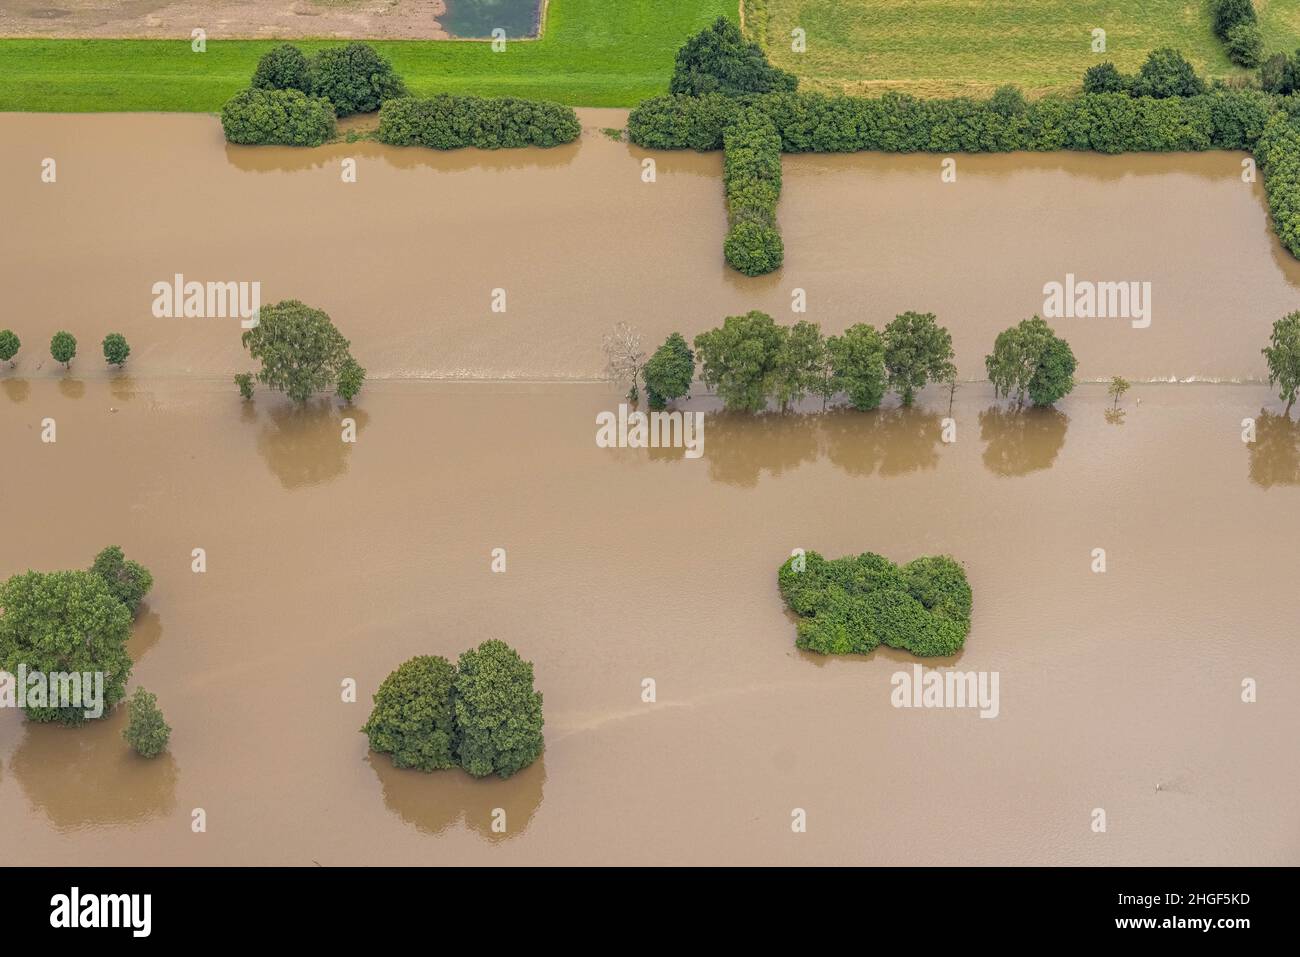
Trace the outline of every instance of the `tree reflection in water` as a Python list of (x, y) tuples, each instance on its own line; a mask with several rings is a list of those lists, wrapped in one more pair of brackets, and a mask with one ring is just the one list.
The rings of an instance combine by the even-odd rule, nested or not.
[(979, 413), (980, 438), (986, 443), (982, 461), (990, 471), (999, 476), (1021, 476), (1051, 467), (1063, 446), (1069, 419), (1064, 413), (1054, 408), (1027, 407), (1023, 408), (993, 406)]
[(1263, 488), (1268, 488), (1279, 485), (1300, 485), (1300, 424), (1286, 416), (1261, 409), (1255, 420), (1255, 442), (1247, 444), (1249, 456), (1249, 477), (1251, 482)]

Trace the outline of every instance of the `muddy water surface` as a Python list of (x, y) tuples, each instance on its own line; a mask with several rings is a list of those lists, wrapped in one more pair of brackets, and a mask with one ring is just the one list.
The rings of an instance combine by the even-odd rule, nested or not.
[[(246, 406), (225, 385), (126, 378), (79, 383), (0, 372), (0, 443), (6, 520), (0, 542), (0, 573), (85, 565), (105, 542), (120, 542), (157, 580), (132, 642), (136, 682), (156, 692), (174, 730), (170, 756), (150, 764), (130, 756), (120, 738), (122, 714), (83, 730), (27, 725), (16, 712), (0, 713), (0, 839), (8, 862), (435, 863), (539, 862), (1300, 863), (1296, 748), (1294, 545), (1300, 526), (1300, 427), (1279, 420), (1267, 389), (1245, 386), (1144, 386), (1130, 396), (1123, 421), (1109, 421), (1101, 388), (1087, 385), (1051, 414), (1014, 414), (993, 405), (983, 386), (957, 392), (957, 443), (939, 441), (948, 402), (929, 395), (917, 410), (735, 419), (706, 409), (705, 457), (596, 448), (594, 417), (617, 400), (607, 385), (374, 383), (353, 413), (361, 432), (354, 447), (339, 441), (340, 411), (327, 402), (296, 412), (266, 395)], [(913, 662), (897, 652), (833, 660), (799, 653), (775, 586), (775, 568), (797, 546), (838, 555), (871, 547), (897, 560), (946, 551), (966, 562), (975, 595), (974, 626), (963, 654), (931, 665), (1000, 672), (1000, 716), (891, 708), (889, 676)], [(357, 734), (371, 695), (388, 670), (415, 653), (452, 655), (489, 636), (506, 638), (534, 662), (547, 713), (545, 759), (508, 783), (396, 771)], [(1240, 419), (1259, 419), (1260, 442), (1240, 442)], [(363, 704), (340, 701), (343, 679), (356, 678)], [(57, 419), (58, 443), (40, 444), (40, 420)], [(790, 833), (793, 807), (808, 810), (808, 834)], [(208, 549), (207, 574), (190, 572), (192, 548)], [(489, 571), (492, 548), (507, 548), (507, 573)], [(1241, 681), (1258, 681), (1259, 703), (1240, 703)], [(1109, 833), (1092, 834), (1089, 814), (1105, 807)], [(1094, 547), (1108, 550), (1107, 574), (1089, 571)], [(190, 833), (190, 811), (207, 811), (208, 833)], [(495, 807), (506, 808), (509, 833), (490, 832)], [(658, 702), (640, 701), (645, 677), (657, 681)]]
[[(725, 228), (719, 154), (655, 153), (656, 182), (642, 182), (643, 150), (605, 138), (598, 127), (622, 125), (621, 111), (581, 111), (587, 132), (578, 144), (551, 150), (431, 152), (360, 143), (306, 150), (225, 146), (215, 118), (189, 115), (0, 115), (0, 181), (5, 184), (6, 228), (0, 232), (0, 271), (9, 319), (27, 344), (21, 366), (33, 372), (52, 333), (63, 327), (77, 335), (93, 367), (103, 333), (121, 330), (133, 344), (132, 367), (138, 376), (227, 376), (244, 366), (237, 323), (228, 319), (154, 319), (152, 285), (181, 273), (188, 281), (262, 282), (263, 299), (301, 298), (330, 312), (373, 377), (574, 379), (600, 374), (600, 336), (616, 321), (626, 319), (656, 343), (676, 329), (691, 337), (731, 314), (761, 307), (788, 322), (793, 288), (806, 290), (809, 317), (833, 333), (861, 320), (881, 325), (906, 308), (935, 312), (952, 331), (961, 373), (976, 379), (996, 332), (1043, 308), (1043, 285), (1066, 280), (1152, 283), (1152, 325), (1136, 330), (1126, 319), (1060, 319), (1053, 324), (1073, 344), (1083, 377), (1262, 379), (1261, 349), (1276, 318), (1300, 305), (1300, 265), (1281, 250), (1269, 229), (1261, 186), (1241, 181), (1241, 154), (1128, 155), (1026, 154), (958, 158), (956, 183), (941, 182), (939, 156), (787, 156), (780, 216), (787, 248), (787, 265), (776, 275), (750, 280), (727, 269), (720, 254)], [(58, 183), (41, 183), (41, 161), (57, 160)], [(357, 183), (342, 182), (343, 159), (357, 160)], [(506, 312), (492, 312), (495, 289), (505, 290)]]

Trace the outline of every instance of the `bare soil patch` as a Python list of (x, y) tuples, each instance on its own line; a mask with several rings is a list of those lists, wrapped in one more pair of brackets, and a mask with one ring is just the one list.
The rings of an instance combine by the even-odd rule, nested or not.
[(210, 39), (343, 38), (390, 39), (446, 39), (450, 37), (438, 19), (446, 12), (446, 0), (127, 0), (118, 3), (105, 0), (0, 0), (0, 36), (36, 38), (118, 38), (189, 39), (194, 28), (202, 28)]

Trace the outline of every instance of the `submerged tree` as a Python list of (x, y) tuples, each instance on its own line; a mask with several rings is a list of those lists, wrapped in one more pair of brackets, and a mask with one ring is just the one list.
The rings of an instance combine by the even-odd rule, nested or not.
[(1295, 311), (1274, 322), (1271, 338), (1271, 345), (1261, 350), (1267, 361), (1269, 373), (1269, 384), (1279, 386), (1279, 397), (1287, 402), (1284, 415), (1289, 415), (1300, 388), (1300, 311)]
[(453, 700), (453, 685), (457, 669), (441, 656), (418, 656), (403, 663), (386, 678), (373, 698), (374, 706), (367, 722), (360, 730), (367, 735), (372, 751), (390, 754), (395, 768), (416, 768), (426, 772), (453, 767), (456, 763)]
[(929, 382), (944, 382), (955, 374), (951, 336), (947, 329), (938, 325), (934, 314), (909, 311), (899, 315), (887, 325), (883, 333), (884, 357), (889, 387), (899, 394), (903, 406), (910, 406), (914, 400), (915, 393)]
[(1130, 389), (1131, 385), (1129, 381), (1119, 376), (1113, 376), (1108, 386), (1107, 391), (1108, 396), (1113, 397), (1113, 408), (1117, 408), (1118, 403), (1125, 393)]
[(135, 617), (141, 603), (151, 588), (153, 581), (151, 573), (139, 563), (126, 559), (120, 546), (113, 545), (105, 548), (97, 555), (90, 569), (92, 573), (103, 579), (111, 593), (126, 606), (131, 615)]
[(532, 664), (524, 660), (507, 643), (494, 639), (460, 655), (455, 681), (454, 705), (457, 737), (456, 748), (462, 768), (478, 778), (494, 773), (505, 779), (530, 765), (543, 751), (542, 695), (535, 690)]
[(694, 376), (694, 354), (680, 333), (674, 331), (644, 365), (643, 373), (648, 403), (651, 409), (663, 409), (671, 401), (688, 395)]
[(784, 330), (777, 326), (771, 316), (758, 310), (743, 315), (726, 317), (722, 326), (698, 335), (694, 342), (697, 355), (701, 363), (703, 381), (718, 394), (728, 409), (755, 412), (764, 410), (784, 339)]
[(1074, 356), (1067, 343), (1055, 335), (1047, 323), (1037, 315), (1001, 332), (996, 338), (993, 352), (985, 358), (986, 371), (998, 397), (1014, 397), (1019, 405), (1028, 394), (1034, 405), (1051, 405), (1073, 389)]
[(44, 694), (38, 701), (29, 693), (24, 711), (29, 720), (77, 725), (94, 716), (86, 714), (100, 704), (106, 714), (124, 695), (132, 664), (125, 647), (130, 634), (131, 614), (99, 575), (83, 571), (25, 572), (0, 583), (0, 669), (16, 675), (22, 665), (29, 673), (40, 672), (46, 675), (96, 673), (103, 674), (102, 702), (88, 702), (89, 691), (81, 684), (81, 703), (59, 702)]
[(338, 372), (336, 394), (350, 405), (353, 399), (360, 391), (366, 375), (366, 370), (362, 367), (349, 355), (342, 364)]
[(77, 344), (75, 337), (65, 331), (57, 331), (51, 339), (50, 349), (51, 355), (56, 362), (64, 363), (65, 368), (70, 368), (70, 362), (75, 357)]
[(720, 16), (711, 26), (689, 38), (677, 53), (675, 68), (670, 84), (670, 93), (696, 96), (711, 93), (735, 95), (795, 91), (798, 81), (794, 75), (770, 65), (759, 45), (745, 40), (736, 24)]
[(147, 758), (155, 758), (166, 750), (171, 730), (156, 702), (156, 696), (141, 687), (136, 689), (129, 701), (129, 714), (128, 725), (122, 734), (125, 739), (140, 756)]
[(639, 398), (638, 381), (646, 358), (642, 345), (642, 337), (625, 322), (620, 322), (603, 339), (602, 347), (607, 360), (607, 375), (615, 384), (628, 383), (627, 400), (635, 403)]
[(21, 346), (21, 342), (17, 335), (10, 329), (0, 330), (0, 362), (9, 361), (12, 369), (14, 364), (12, 360), (19, 350)]
[(875, 328), (865, 322), (851, 325), (841, 336), (831, 336), (828, 345), (838, 383), (854, 408), (863, 411), (875, 409), (880, 405), (886, 390), (886, 375), (883, 338)]
[(242, 341), (252, 357), (261, 360), (262, 368), (256, 375), (256, 379), (274, 390), (284, 392), (294, 401), (305, 402), (314, 394), (335, 384), (340, 371), (350, 358), (348, 341), (335, 327), (327, 314), (296, 300), (285, 300), (260, 309), (258, 326), (243, 332)]
[(124, 336), (119, 333), (109, 333), (102, 342), (102, 348), (106, 362), (116, 365), (120, 368), (129, 356), (130, 348)]
[(802, 319), (790, 328), (781, 327), (781, 340), (774, 359), (770, 390), (784, 412), (811, 392), (816, 392), (823, 379), (825, 365), (826, 343), (818, 325)]

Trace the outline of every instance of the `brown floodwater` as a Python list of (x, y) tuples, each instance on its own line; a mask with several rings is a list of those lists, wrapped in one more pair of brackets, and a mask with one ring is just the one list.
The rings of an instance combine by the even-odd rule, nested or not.
[[(996, 331), (1040, 308), (1042, 283), (1078, 278), (1153, 282), (1153, 321), (1060, 320), (1087, 377), (1258, 379), (1270, 322), (1294, 306), (1300, 270), (1271, 237), (1259, 185), (1240, 182), (1240, 155), (958, 157), (958, 182), (942, 184), (938, 157), (788, 157), (780, 214), (789, 253), (781, 274), (751, 281), (725, 269), (720, 252), (725, 226), (718, 155), (648, 154), (597, 132), (623, 120), (615, 111), (584, 111), (584, 139), (561, 150), (439, 154), (349, 143), (313, 151), (225, 147), (215, 119), (195, 116), (0, 116), (2, 326), (25, 340), (15, 369), (0, 368), (0, 573), (85, 566), (109, 542), (151, 567), (156, 584), (133, 631), (134, 682), (155, 692), (173, 730), (170, 753), (150, 763), (128, 752), (121, 713), (79, 729), (32, 725), (0, 710), (0, 843), (7, 863), (436, 864), (539, 863), (1300, 864), (1294, 562), (1300, 518), (1300, 428), (1262, 384), (1137, 384), (1115, 414), (1100, 385), (1084, 384), (1052, 411), (1017, 412), (994, 402), (987, 383), (923, 393), (916, 408), (736, 417), (702, 394), (686, 405), (705, 414), (704, 454), (596, 447), (596, 413), (618, 408), (613, 385), (575, 381), (600, 374), (600, 334), (625, 319), (655, 341), (675, 329), (690, 335), (753, 307), (789, 320), (790, 289), (807, 289), (810, 317), (831, 332), (908, 308), (933, 309), (952, 328), (962, 372), (974, 378)], [(891, 649), (856, 659), (800, 653), (774, 575), (794, 547), (834, 556), (873, 549), (897, 561), (946, 552), (964, 561), (976, 597), (964, 652), (925, 666), (999, 674), (999, 714), (893, 708), (891, 676), (915, 660)], [(491, 636), (507, 640), (534, 662), (547, 717), (545, 757), (508, 782), (396, 770), (357, 733), (383, 676), (414, 654), (454, 655)], [(151, 285), (178, 272), (197, 281), (262, 281), (265, 301), (297, 296), (330, 311), (373, 378), (352, 410), (323, 398), (300, 410), (265, 392), (242, 404), (228, 376), (245, 366), (236, 319), (153, 319)], [(134, 349), (124, 372), (105, 370), (97, 343), (108, 330), (125, 332)], [(70, 373), (42, 354), (59, 327), (82, 339)], [(57, 183), (40, 182), (42, 158), (57, 158)], [(340, 182), (343, 158), (358, 159), (358, 182)], [(654, 155), (658, 180), (641, 183), (641, 159)], [(356, 419), (357, 443), (341, 441), (342, 417)], [(792, 809), (807, 811), (807, 833), (791, 833)], [(491, 572), (492, 549), (506, 548), (507, 572)], [(207, 572), (191, 572), (192, 549), (206, 549)], [(490, 311), (495, 287), (507, 289), (507, 312)], [(43, 419), (56, 420), (57, 443), (41, 443)], [(1106, 549), (1107, 572), (1091, 571), (1094, 548)], [(1258, 702), (1240, 700), (1244, 680), (1257, 682)]]
[[(1300, 267), (1270, 232), (1262, 185), (1241, 181), (1243, 153), (1105, 156), (1063, 153), (957, 157), (957, 182), (943, 182), (940, 155), (787, 156), (780, 216), (788, 255), (781, 272), (752, 280), (727, 269), (720, 253), (726, 227), (718, 154), (648, 152), (607, 138), (598, 128), (623, 125), (624, 111), (584, 110), (582, 140), (553, 150), (435, 152), (347, 142), (314, 150), (227, 146), (216, 118), (199, 115), (0, 115), (0, 171), (6, 216), (0, 235), (0, 283), (6, 291), (5, 319), (26, 342), (19, 366), (29, 372), (44, 360), (49, 336), (64, 327), (82, 341), (80, 364), (98, 372), (98, 343), (106, 331), (120, 331), (132, 342), (131, 370), (139, 376), (228, 376), (245, 365), (234, 319), (154, 319), (155, 282), (261, 282), (262, 302), (298, 297), (331, 313), (372, 377), (585, 379), (601, 373), (601, 334), (625, 319), (655, 343), (676, 329), (691, 337), (730, 315), (758, 307), (790, 322), (793, 289), (806, 291), (809, 318), (833, 333), (862, 320), (881, 326), (902, 310), (934, 311), (952, 331), (961, 373), (979, 379), (996, 333), (1044, 308), (1044, 284), (1067, 281), (1151, 283), (1151, 324), (1139, 329), (1123, 318), (1061, 318), (1052, 323), (1074, 346), (1083, 378), (1262, 380), (1270, 324), (1300, 301)], [(45, 158), (56, 161), (56, 183), (41, 182)], [(646, 158), (656, 161), (655, 183), (641, 181)], [(356, 183), (342, 181), (346, 159), (356, 160)], [(497, 288), (505, 292), (505, 312), (492, 311)]]
[[(618, 402), (608, 384), (372, 382), (357, 406), (358, 442), (340, 442), (340, 409), (323, 400), (298, 413), (264, 393), (247, 406), (223, 383), (116, 377), (69, 389), (65, 378), (0, 372), (0, 447), (4, 453), (0, 573), (82, 566), (111, 541), (151, 568), (157, 580), (131, 642), (136, 682), (155, 692), (174, 730), (169, 756), (150, 763), (131, 755), (120, 737), (123, 714), (81, 729), (28, 725), (17, 712), (0, 712), (0, 839), (8, 863), (869, 863), (1300, 864), (1296, 674), (1294, 555), (1300, 523), (1300, 425), (1278, 418), (1278, 402), (1263, 386), (1149, 385), (1135, 387), (1117, 420), (1099, 385), (1084, 385), (1051, 413), (1015, 413), (994, 404), (986, 386), (961, 387), (952, 410), (957, 442), (940, 441), (948, 397), (927, 393), (916, 410), (730, 417), (705, 396), (689, 403), (706, 414), (704, 457), (691, 461), (676, 451), (597, 449), (594, 416)], [(962, 654), (926, 665), (1000, 674), (1000, 714), (892, 708), (890, 676), (913, 662), (897, 651), (833, 660), (799, 652), (775, 585), (775, 568), (797, 546), (835, 556), (872, 548), (896, 560), (946, 551), (966, 563), (975, 596), (973, 627)], [(547, 713), (545, 758), (509, 782), (395, 770), (357, 733), (379, 681), (413, 654), (454, 655), (489, 636), (506, 639), (534, 662)], [(1241, 419), (1256, 418), (1258, 442), (1242, 444)], [(791, 809), (807, 811), (808, 833), (791, 833)], [(56, 419), (58, 443), (39, 442), (45, 417)], [(194, 547), (207, 549), (207, 573), (190, 571)], [(340, 700), (346, 678), (356, 679), (361, 703)], [(1258, 682), (1258, 703), (1239, 700), (1245, 678)], [(207, 833), (190, 832), (192, 809), (205, 809)], [(507, 549), (506, 573), (489, 570), (495, 547)], [(1106, 809), (1107, 833), (1090, 831), (1092, 810)], [(1090, 571), (1096, 547), (1107, 549), (1107, 573)], [(642, 679), (656, 680), (657, 702), (641, 702)], [(491, 831), (493, 808), (506, 810), (507, 833)]]

